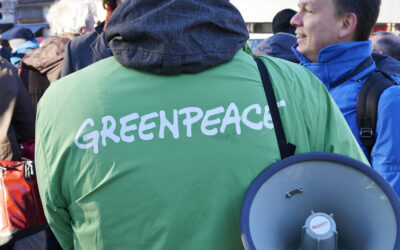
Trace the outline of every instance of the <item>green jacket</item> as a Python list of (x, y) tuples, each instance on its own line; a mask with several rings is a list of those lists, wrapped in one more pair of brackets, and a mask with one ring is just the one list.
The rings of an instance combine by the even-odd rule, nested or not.
[[(36, 162), (40, 192), (48, 222), (64, 249), (243, 249), (240, 237), (239, 216), (243, 197), (254, 178), (267, 167), (281, 159), (258, 69), (251, 56), (240, 50), (231, 61), (197, 74), (183, 74), (172, 76), (163, 76), (146, 73), (123, 67), (112, 57), (99, 62), (52, 84), (40, 102), (38, 108), (36, 138)], [(269, 71), (288, 141), (297, 145), (296, 154), (308, 152), (333, 152), (349, 156), (368, 164), (339, 110), (320, 81), (303, 67), (283, 60), (267, 57), (262, 57)]]

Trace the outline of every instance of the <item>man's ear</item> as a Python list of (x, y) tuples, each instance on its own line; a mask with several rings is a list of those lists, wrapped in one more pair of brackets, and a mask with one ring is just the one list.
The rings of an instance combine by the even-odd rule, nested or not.
[(353, 40), (356, 27), (358, 22), (357, 17), (355, 13), (349, 12), (351, 13), (346, 13), (345, 15), (341, 17), (341, 22), (342, 20), (341, 27), (339, 33), (339, 37), (342, 38), (349, 38), (352, 40)]
[(86, 27), (81, 27), (78, 29), (78, 33), (80, 36), (86, 33)]

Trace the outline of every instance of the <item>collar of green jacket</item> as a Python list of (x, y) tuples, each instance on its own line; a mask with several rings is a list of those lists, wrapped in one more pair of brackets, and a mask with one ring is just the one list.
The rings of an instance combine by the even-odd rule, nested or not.
[(232, 4), (225, 0), (134, 0), (125, 2), (115, 10), (109, 21), (106, 32), (106, 37), (114, 56), (118, 62), (127, 67), (158, 74), (196, 73), (226, 62), (230, 61), (238, 50), (245, 45), (248, 38), (248, 34), (245, 23), (240, 13)]

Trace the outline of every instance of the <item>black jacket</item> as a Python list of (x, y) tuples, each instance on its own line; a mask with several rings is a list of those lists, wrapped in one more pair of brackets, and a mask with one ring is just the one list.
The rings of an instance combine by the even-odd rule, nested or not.
[(24, 143), (34, 138), (35, 132), (35, 113), (28, 94), (18, 76), (17, 69), (8, 61), (0, 57), (0, 160), (21, 160), (21, 151), (19, 147), (19, 143)]
[(61, 73), (61, 77), (65, 76), (88, 66), (98, 61), (106, 58), (112, 55), (107, 43), (105, 39), (104, 30), (104, 22), (96, 27), (94, 31), (77, 38), (76, 38), (68, 43), (65, 51), (63, 63)]

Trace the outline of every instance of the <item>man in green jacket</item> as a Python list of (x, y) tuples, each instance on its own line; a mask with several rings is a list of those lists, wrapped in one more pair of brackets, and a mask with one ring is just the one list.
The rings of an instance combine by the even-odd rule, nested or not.
[[(280, 159), (275, 133), (257, 66), (252, 57), (242, 50), (248, 37), (245, 24), (239, 12), (227, 0), (179, 1), (136, 0), (125, 2), (116, 9), (108, 24), (106, 36), (114, 56), (103, 60), (56, 82), (48, 89), (38, 106), (36, 156), (37, 169), (40, 192), (48, 222), (64, 249), (243, 249), (240, 238), (239, 217), (242, 200), (249, 185), (260, 172)], [(340, 112), (319, 80), (303, 67), (278, 59), (262, 57), (270, 74), (288, 141), (297, 145), (296, 154), (315, 151), (332, 152), (347, 155), (367, 163)]]

